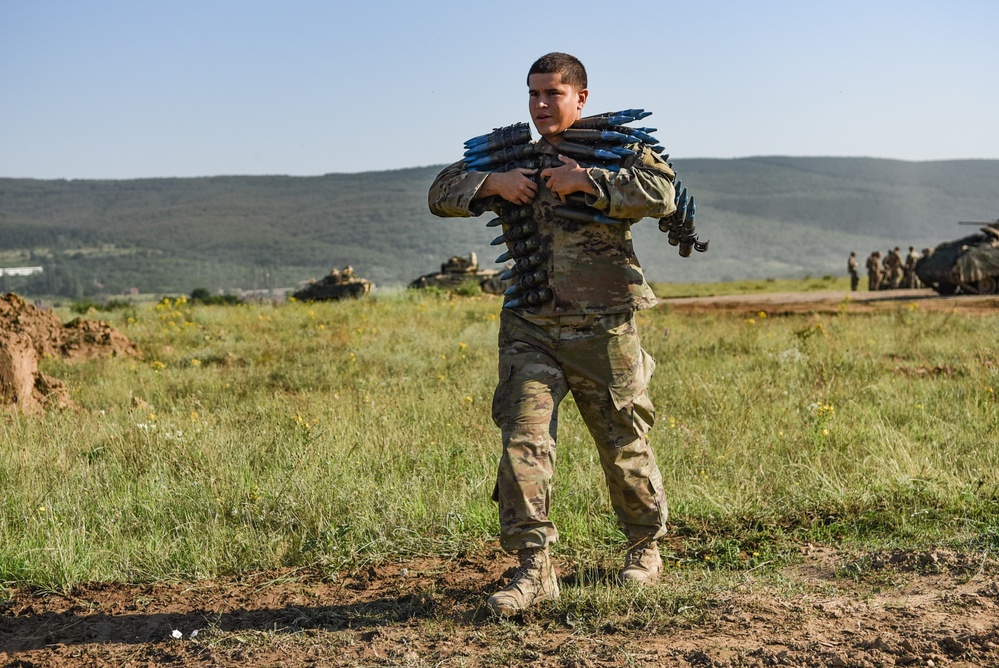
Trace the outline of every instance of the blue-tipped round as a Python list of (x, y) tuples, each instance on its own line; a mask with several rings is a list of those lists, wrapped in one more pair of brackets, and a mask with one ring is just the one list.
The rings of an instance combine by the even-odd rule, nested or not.
[(499, 264), (504, 263), (509, 260), (513, 257), (511, 251), (507, 251), (496, 258), (494, 262)]
[(500, 276), (500, 280), (506, 281), (511, 279), (518, 274), (511, 268), (503, 272)]
[(620, 156), (613, 152), (609, 150), (597, 148), (593, 152), (595, 157), (604, 160), (619, 160)]
[(488, 142), (489, 137), (491, 133), (486, 134), (477, 136), (467, 140), (464, 142), (464, 146), (468, 147), (474, 145), (479, 144), (484, 142)]
[(489, 148), (487, 144), (469, 148), (462, 154), (466, 160), (466, 161), (470, 159), (476, 159), (488, 154)]
[(647, 132), (642, 130), (632, 130), (631, 136), (638, 139), (646, 144), (654, 145), (659, 143), (658, 139)]
[(625, 125), (634, 121), (636, 118), (635, 116), (627, 115), (617, 115), (611, 116), (608, 120), (608, 125)]
[(506, 243), (507, 239), (506, 238), (506, 233), (493, 239), (490, 243), (491, 246), (497, 246)]
[(490, 228), (495, 227), (502, 225), (504, 221), (501, 217), (498, 217), (493, 219), (486, 223), (486, 227)]
[(486, 157), (480, 158), (465, 161), (466, 167), (469, 169), (475, 169), (487, 167), (490, 165), (488, 154)]
[(600, 138), (605, 141), (620, 143), (629, 143), (633, 140), (630, 135), (615, 131), (609, 130), (600, 131)]
[(664, 150), (666, 148), (660, 145), (653, 145), (655, 146), (650, 146), (650, 150), (658, 154), (661, 154)]
[(510, 286), (502, 293), (506, 296), (511, 296), (515, 295), (524, 291), (524, 287), (519, 284), (515, 284)]
[(609, 150), (613, 153), (619, 156), (624, 157), (632, 156), (636, 154), (635, 151), (624, 146), (612, 146)]
[(687, 209), (687, 216), (688, 220), (692, 222), (695, 216), (695, 204), (694, 197), (695, 196), (691, 195)]

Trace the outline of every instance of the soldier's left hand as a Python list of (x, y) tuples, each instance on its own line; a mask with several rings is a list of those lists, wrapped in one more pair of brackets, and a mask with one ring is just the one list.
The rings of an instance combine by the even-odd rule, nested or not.
[(551, 167), (541, 171), (540, 175), (549, 190), (559, 198), (562, 202), (566, 202), (566, 197), (576, 192), (582, 192), (594, 195), (599, 195), (587, 174), (587, 170), (579, 165), (574, 159), (560, 154), (557, 159), (564, 164), (557, 167)]

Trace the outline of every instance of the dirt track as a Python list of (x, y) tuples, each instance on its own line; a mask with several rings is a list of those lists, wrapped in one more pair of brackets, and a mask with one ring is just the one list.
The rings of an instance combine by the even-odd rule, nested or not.
[[(703, 617), (653, 630), (629, 627), (627, 618), (586, 633), (546, 606), (511, 622), (500, 622), (487, 616), (481, 605), (513, 561), (507, 555), (489, 554), (454, 561), (418, 560), (320, 579), (316, 573), (281, 571), (207, 582), (142, 586), (82, 586), (70, 595), (18, 593), (0, 607), (0, 664), (6, 668), (37, 666), (147, 666), (160, 664), (218, 666), (491, 666), (495, 665), (636, 666), (999, 666), (999, 592), (994, 561), (944, 552), (892, 553), (867, 558), (860, 581), (841, 575), (852, 564), (848, 555), (805, 546), (799, 564), (784, 569), (778, 591), (749, 571), (739, 584), (702, 601)], [(558, 563), (564, 585), (573, 583), (573, 564)]]
[(999, 313), (999, 295), (968, 295), (942, 296), (929, 289), (899, 290), (870, 292), (866, 291), (850, 292), (837, 291), (815, 292), (771, 293), (709, 297), (695, 297), (662, 299), (662, 303), (679, 312), (730, 312), (751, 315), (762, 310), (771, 315), (791, 313), (833, 313), (845, 311), (855, 313), (890, 311), (914, 303), (918, 309), (938, 311), (955, 311), (966, 313), (987, 315)]

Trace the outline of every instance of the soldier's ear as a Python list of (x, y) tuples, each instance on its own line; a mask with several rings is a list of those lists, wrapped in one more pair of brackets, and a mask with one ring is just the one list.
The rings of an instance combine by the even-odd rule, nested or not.
[(588, 97), (588, 89), (583, 89), (577, 92), (577, 109), (582, 110), (585, 105), (586, 101)]

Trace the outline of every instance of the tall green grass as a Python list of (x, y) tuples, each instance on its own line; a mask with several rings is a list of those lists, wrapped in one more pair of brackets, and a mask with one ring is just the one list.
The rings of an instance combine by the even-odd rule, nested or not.
[[(397, 292), (359, 301), (235, 307), (192, 305), (182, 299), (104, 315), (142, 348), (145, 357), (75, 363), (44, 360), (43, 371), (65, 380), (79, 409), (34, 416), (7, 415), (0, 427), (0, 581), (61, 589), (80, 581), (136, 581), (205, 577), (285, 566), (341, 568), (405, 556), (473, 553), (491, 546), (498, 528), (490, 496), (501, 446), (489, 412), (495, 377), (499, 299), (459, 298), (439, 293)], [(652, 438), (664, 477), (674, 533), (664, 553), (675, 566), (734, 571), (782, 561), (802, 540), (865, 546), (955, 545), (975, 548), (999, 545), (998, 353), (993, 352), (999, 318), (922, 312), (912, 303), (882, 315), (786, 316), (680, 315), (661, 308), (639, 314), (644, 346), (659, 360), (651, 392), (659, 414)], [(615, 558), (621, 547), (595, 451), (570, 397), (562, 412), (553, 516), (563, 536), (555, 551), (586, 564)]]

